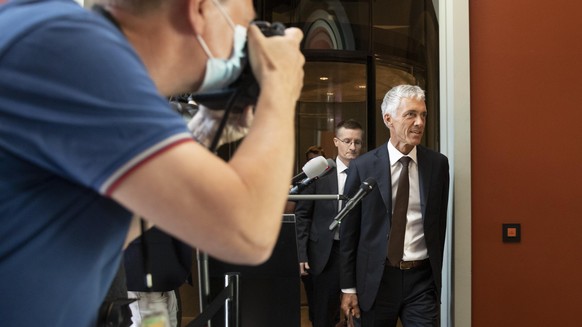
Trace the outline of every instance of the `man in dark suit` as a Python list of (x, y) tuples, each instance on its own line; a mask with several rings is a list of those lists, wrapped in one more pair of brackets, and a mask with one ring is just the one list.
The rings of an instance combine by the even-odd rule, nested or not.
[[(390, 327), (395, 326), (399, 317), (404, 326), (439, 326), (441, 279), (449, 187), (449, 169), (448, 160), (444, 155), (420, 146), (427, 114), (424, 91), (417, 86), (401, 85), (393, 88), (386, 95), (382, 104), (383, 121), (390, 131), (390, 140), (386, 143), (353, 161), (350, 165), (350, 172), (346, 185), (346, 194), (353, 195), (364, 180), (372, 178), (377, 182), (376, 186), (344, 219), (341, 225), (341, 266), (342, 310), (347, 314), (360, 318), (363, 326), (375, 326)], [(404, 195), (402, 203), (397, 197), (400, 191)], [(407, 177), (400, 179), (401, 173)]]
[[(339, 320), (340, 301), (341, 291), (339, 283), (339, 234), (329, 230), (329, 226), (338, 212), (338, 201), (320, 200), (298, 201), (296, 209), (296, 223), (300, 269), (302, 275), (311, 274), (312, 298), (309, 305), (313, 315), (312, 322), (314, 327), (327, 327), (334, 326)], [(306, 189), (302, 194), (342, 194), (346, 176), (346, 171), (351, 161), (361, 153), (363, 138), (363, 130), (360, 124), (353, 120), (347, 120), (337, 124), (334, 140), (338, 153), (336, 160), (336, 167), (327, 174), (317, 180)], [(310, 281), (304, 279), (305, 284)]]

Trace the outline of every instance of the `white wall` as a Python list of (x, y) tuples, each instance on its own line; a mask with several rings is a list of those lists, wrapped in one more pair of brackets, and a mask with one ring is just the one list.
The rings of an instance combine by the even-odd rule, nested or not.
[(443, 280), (443, 308), (442, 327), (462, 326), (471, 326), (471, 162), (470, 95), (469, 28), (469, 0), (441, 0), (438, 4), (440, 53), (441, 127), (441, 142), (442, 152), (448, 156), (452, 173), (451, 184), (451, 196), (449, 200), (449, 224), (447, 228), (447, 247), (446, 260), (452, 260), (451, 265), (444, 261)]

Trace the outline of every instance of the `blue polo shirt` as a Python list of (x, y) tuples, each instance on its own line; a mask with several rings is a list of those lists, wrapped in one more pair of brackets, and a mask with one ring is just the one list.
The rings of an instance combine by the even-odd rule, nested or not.
[(71, 0), (48, 0), (44, 1), (10, 1), (0, 7), (0, 241), (0, 326), (95, 326), (97, 319), (97, 312), (119, 265), (131, 213), (107, 196), (137, 166), (168, 148), (181, 142), (192, 142), (191, 137), (181, 117), (170, 109), (165, 98), (159, 95), (142, 62), (124, 36), (107, 20), (82, 8)]

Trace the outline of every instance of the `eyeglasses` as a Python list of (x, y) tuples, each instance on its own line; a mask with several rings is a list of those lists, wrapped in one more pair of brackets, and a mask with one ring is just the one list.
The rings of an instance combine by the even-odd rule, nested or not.
[(357, 147), (361, 147), (362, 146), (362, 142), (361, 140), (357, 140), (343, 139), (343, 140), (336, 137), (336, 139), (349, 146), (352, 144), (353, 144)]

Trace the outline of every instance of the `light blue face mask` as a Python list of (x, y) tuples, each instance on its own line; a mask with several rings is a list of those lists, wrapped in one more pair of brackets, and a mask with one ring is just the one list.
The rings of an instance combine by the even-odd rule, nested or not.
[(205, 42), (200, 35), (196, 36), (202, 48), (208, 57), (204, 79), (200, 87), (196, 93), (222, 89), (226, 87), (236, 80), (243, 70), (242, 60), (245, 56), (244, 49), (247, 39), (247, 28), (240, 25), (235, 25), (222, 6), (217, 1), (213, 1), (234, 31), (234, 38), (232, 55), (227, 59), (215, 58)]

